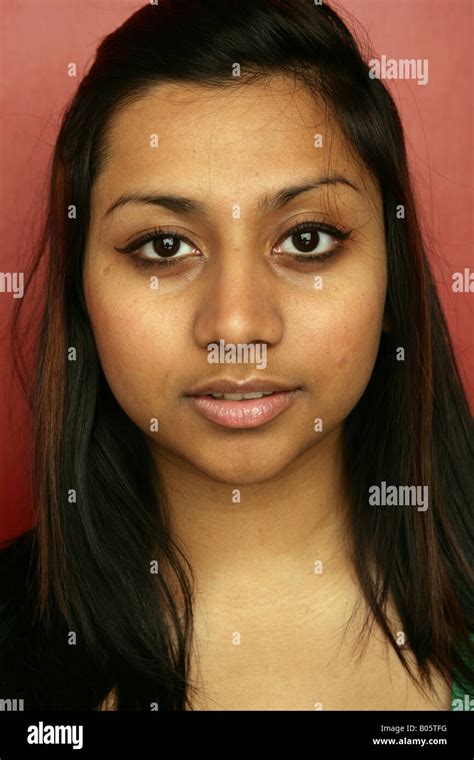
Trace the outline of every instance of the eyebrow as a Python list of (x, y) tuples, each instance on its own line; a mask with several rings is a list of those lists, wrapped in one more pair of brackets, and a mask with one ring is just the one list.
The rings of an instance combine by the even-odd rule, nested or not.
[[(173, 194), (160, 194), (135, 192), (122, 195), (114, 201), (103, 217), (109, 216), (115, 210), (123, 207), (128, 204), (145, 204), (161, 206), (179, 214), (209, 216), (209, 210), (206, 205), (196, 200)], [(331, 186), (342, 185), (347, 186), (360, 193), (360, 189), (351, 181), (341, 175), (336, 174), (311, 180), (300, 185), (280, 189), (277, 193), (271, 196), (267, 194), (262, 197), (258, 205), (260, 211), (264, 212), (277, 211), (301, 194), (325, 186)]]

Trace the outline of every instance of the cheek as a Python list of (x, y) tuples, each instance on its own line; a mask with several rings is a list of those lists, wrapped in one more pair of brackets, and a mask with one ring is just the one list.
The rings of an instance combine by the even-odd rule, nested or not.
[(333, 373), (333, 381), (339, 387), (343, 386), (349, 395), (351, 387), (356, 397), (361, 395), (370, 378), (376, 360), (378, 345), (378, 336), (373, 338), (365, 334), (354, 332), (351, 326), (341, 331), (341, 343), (334, 347), (332, 351), (328, 351), (328, 361)]
[(382, 325), (380, 316), (361, 302), (352, 312), (350, 317), (346, 311), (337, 315), (331, 328), (326, 335), (326, 351), (330, 365), (339, 374), (346, 375), (350, 373), (357, 375), (371, 370), (376, 358)]
[(180, 365), (180, 343), (183, 337), (176, 333), (181, 328), (170, 310), (158, 309), (156, 303), (143, 303), (143, 293), (134, 298), (125, 299), (116, 294), (103, 292), (88, 300), (88, 308), (101, 365), (112, 392), (123, 410), (140, 425), (145, 409), (148, 416), (158, 412), (155, 408), (168, 384), (168, 380)]
[(352, 296), (341, 299), (335, 299), (332, 305), (326, 310), (319, 323), (318, 335), (313, 335), (313, 345), (318, 346), (317, 356), (313, 364), (316, 381), (318, 400), (331, 418), (343, 418), (351, 411), (362, 395), (370, 379), (377, 356), (382, 329), (384, 300), (380, 296), (380, 292), (363, 293), (357, 297)]

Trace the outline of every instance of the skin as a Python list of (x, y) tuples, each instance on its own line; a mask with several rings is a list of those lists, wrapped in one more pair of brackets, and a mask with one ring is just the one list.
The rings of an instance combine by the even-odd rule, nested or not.
[[(357, 634), (342, 642), (342, 628), (361, 596), (350, 563), (350, 542), (345, 525), (347, 502), (341, 456), (342, 426), (370, 380), (383, 328), (388, 273), (380, 191), (351, 150), (324, 105), (292, 78), (275, 76), (250, 84), (214, 89), (192, 84), (164, 84), (115, 114), (107, 134), (108, 157), (91, 193), (92, 214), (84, 262), (85, 297), (103, 369), (118, 403), (145, 434), (167, 499), (173, 536), (190, 561), (197, 582), (193, 676), (206, 682), (206, 697), (194, 705), (208, 709), (312, 709), (319, 702), (327, 709), (435, 709), (408, 681), (394, 654), (376, 631), (361, 665), (354, 665), (352, 646)], [(291, 408), (261, 428), (228, 431), (196, 414), (184, 394), (199, 383), (225, 377), (235, 380), (270, 378), (302, 389)], [(131, 258), (115, 251), (154, 227), (164, 225), (192, 241), (181, 250), (198, 254), (165, 271), (135, 267)], [(341, 226), (351, 233), (333, 258), (299, 265), (292, 256), (291, 227), (307, 221)], [(262, 372), (250, 365), (209, 365), (206, 346), (221, 339), (234, 344), (265, 342), (268, 365)], [(107, 210), (122, 194), (137, 191), (172, 193), (194, 199), (207, 206), (207, 215), (179, 213), (151, 204), (127, 204), (106, 215)], [(330, 173), (345, 176), (358, 190), (343, 184), (326, 185), (298, 195), (281, 209), (261, 213), (260, 198)], [(150, 134), (159, 134), (159, 148), (150, 147)], [(159, 291), (149, 287), (152, 276), (159, 276)], [(314, 419), (322, 418), (324, 430), (315, 433)], [(242, 635), (240, 647), (231, 643), (235, 631)], [(159, 419), (159, 431), (149, 431), (152, 418)], [(314, 288), (315, 276), (322, 276), (323, 289)], [(322, 148), (314, 147), (316, 133), (322, 134)], [(315, 574), (316, 561), (322, 562), (323, 574)], [(153, 256), (151, 243), (140, 254)], [(233, 500), (234, 489), (240, 489), (240, 503)], [(237, 203), (241, 218), (232, 218)]]

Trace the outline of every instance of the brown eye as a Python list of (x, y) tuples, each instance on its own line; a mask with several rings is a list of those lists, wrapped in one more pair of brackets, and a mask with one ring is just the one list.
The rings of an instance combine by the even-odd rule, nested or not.
[(314, 256), (321, 255), (326, 255), (336, 248), (338, 241), (337, 236), (324, 231), (314, 225), (310, 228), (295, 230), (284, 239), (283, 243), (278, 246), (277, 252), (284, 253), (302, 255), (306, 254)]
[(181, 242), (177, 237), (173, 236), (168, 236), (164, 237), (155, 238), (152, 242), (152, 248), (154, 253), (161, 256), (174, 256), (179, 250)]
[[(141, 258), (149, 261), (173, 258), (179, 258), (194, 252), (195, 248), (188, 243), (182, 238), (176, 235), (164, 234), (154, 237), (141, 247), (142, 254)], [(183, 246), (188, 246), (189, 250), (183, 250)], [(137, 248), (137, 253), (141, 252)]]

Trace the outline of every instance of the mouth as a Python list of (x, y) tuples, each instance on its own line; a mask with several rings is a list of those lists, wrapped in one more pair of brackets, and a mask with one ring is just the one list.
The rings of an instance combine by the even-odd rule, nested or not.
[(196, 412), (208, 420), (222, 427), (234, 429), (243, 429), (259, 427), (269, 422), (277, 417), (292, 405), (296, 397), (301, 391), (301, 387), (290, 387), (277, 383), (259, 380), (254, 382), (250, 381), (240, 384), (224, 381), (196, 389), (185, 396)]
[(257, 399), (273, 395), (277, 392), (275, 391), (270, 391), (268, 392), (238, 393), (232, 393), (214, 392), (203, 395), (211, 398), (228, 400), (233, 401), (239, 401)]

